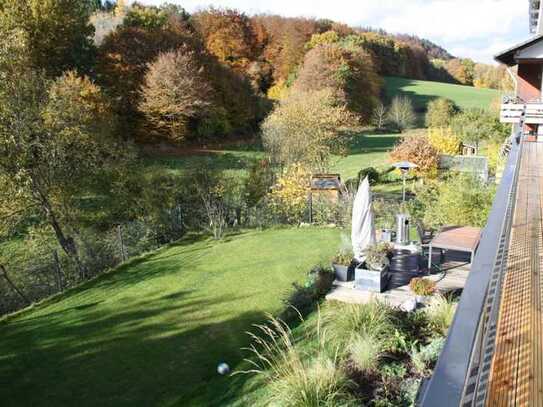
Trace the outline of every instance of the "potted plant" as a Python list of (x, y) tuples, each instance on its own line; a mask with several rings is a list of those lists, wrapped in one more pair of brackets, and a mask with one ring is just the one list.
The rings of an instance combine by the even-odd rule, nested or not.
[(346, 282), (350, 280), (349, 272), (349, 268), (352, 262), (353, 258), (353, 254), (350, 250), (341, 249), (332, 260), (332, 265), (334, 269), (336, 279), (339, 281)]
[(392, 246), (385, 242), (381, 242), (367, 248), (365, 252), (365, 261), (362, 266), (357, 268), (355, 271), (355, 287), (363, 290), (382, 293), (386, 288), (388, 281), (388, 270), (390, 262), (390, 258), (392, 251)]
[(392, 253), (393, 246), (386, 242), (381, 242), (369, 247), (366, 251), (366, 258), (365, 262), (367, 267), (371, 270), (376, 271), (380, 271), (389, 266)]
[(431, 296), (436, 292), (436, 283), (432, 280), (421, 278), (413, 278), (410, 282), (409, 286), (411, 290), (415, 295), (417, 303), (426, 303)]

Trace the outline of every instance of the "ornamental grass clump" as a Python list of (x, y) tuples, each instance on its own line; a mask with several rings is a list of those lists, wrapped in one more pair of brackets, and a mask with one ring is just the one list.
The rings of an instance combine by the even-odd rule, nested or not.
[(317, 335), (318, 347), (312, 351), (303, 351), (297, 344), (292, 331), (287, 324), (280, 320), (270, 317), (269, 324), (256, 326), (259, 332), (255, 334), (250, 333), (253, 343), (249, 349), (255, 357), (247, 360), (254, 368), (240, 373), (255, 373), (263, 376), (269, 383), (268, 404), (289, 407), (355, 406), (354, 398), (350, 396), (348, 390), (351, 383), (339, 365), (337, 352), (326, 346), (325, 332), (320, 329), (320, 316), (317, 322)]
[(373, 301), (363, 305), (355, 304), (331, 303), (322, 309), (322, 322), (324, 327), (327, 331), (327, 336), (330, 343), (342, 351), (342, 356), (346, 356), (349, 344), (359, 335), (368, 335), (378, 340), (394, 333), (391, 309), (385, 304), (375, 301)]
[(456, 302), (452, 301), (441, 295), (433, 296), (428, 306), (424, 310), (427, 316), (431, 328), (434, 333), (441, 336), (446, 336), (449, 327), (452, 323), (456, 309)]
[(368, 372), (373, 371), (377, 368), (381, 351), (381, 347), (375, 337), (366, 333), (353, 337), (349, 346), (350, 360), (356, 369), (362, 372)]

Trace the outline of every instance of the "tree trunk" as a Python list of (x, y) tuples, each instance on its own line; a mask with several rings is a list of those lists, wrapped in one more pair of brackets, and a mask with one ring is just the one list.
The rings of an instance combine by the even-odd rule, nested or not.
[(35, 187), (35, 191), (39, 197), (40, 202), (49, 222), (55, 233), (55, 235), (59, 244), (66, 254), (69, 257), (74, 261), (77, 267), (81, 281), (85, 279), (87, 275), (87, 272), (85, 267), (80, 260), (79, 254), (75, 240), (71, 236), (67, 236), (64, 232), (46, 196), (39, 189)]
[(26, 305), (30, 305), (31, 301), (25, 296), (23, 292), (19, 290), (9, 277), (7, 273), (7, 271), (3, 265), (0, 265), (0, 271), (1, 271), (4, 278), (8, 284), (23, 300), (26, 304)]

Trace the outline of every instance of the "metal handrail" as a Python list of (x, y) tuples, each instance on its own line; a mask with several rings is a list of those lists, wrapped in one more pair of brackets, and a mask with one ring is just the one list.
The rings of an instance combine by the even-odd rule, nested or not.
[(476, 254), (442, 352), (439, 358), (432, 377), (426, 387), (421, 390), (421, 394), (417, 404), (424, 407), (456, 407), (461, 405), (470, 373), (471, 363), (481, 337), (481, 329), (485, 330), (485, 306), (492, 274), (497, 265), (504, 236), (508, 236), (510, 232), (510, 211), (516, 186), (520, 159), (520, 126), (516, 126), (512, 136), (512, 146), (499, 188), (496, 195), (486, 226), (483, 232), (479, 248)]

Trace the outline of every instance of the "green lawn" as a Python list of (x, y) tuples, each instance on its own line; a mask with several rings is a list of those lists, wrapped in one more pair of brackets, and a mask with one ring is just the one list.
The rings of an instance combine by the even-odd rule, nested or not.
[(264, 159), (265, 153), (261, 148), (255, 146), (253, 150), (247, 151), (232, 150), (228, 149), (198, 154), (167, 157), (144, 157), (144, 163), (148, 172), (170, 172), (174, 174), (178, 174), (198, 166), (209, 166), (212, 168), (226, 172), (227, 174), (234, 175), (244, 174), (254, 160)]
[(41, 306), (0, 325), (0, 396), (1, 406), (191, 406), (230, 405), (248, 377), (240, 375), (229, 378), (216, 375), (215, 368), (221, 360), (236, 368), (246, 354), (239, 349), (248, 344), (247, 330), (255, 323), (264, 322), (266, 312), (277, 313), (282, 309), (282, 300), (294, 281), (301, 281), (313, 264), (331, 257), (340, 243), (340, 232), (336, 229), (312, 229), (284, 229), (242, 233), (219, 243), (208, 240), (185, 240), (174, 246), (134, 261), (103, 277), (65, 295), (57, 302)]
[(344, 180), (351, 178), (356, 177), (361, 169), (372, 166), (381, 169), (387, 165), (388, 153), (399, 139), (400, 134), (372, 134), (363, 132), (354, 136), (349, 146), (349, 152), (347, 156), (343, 157), (335, 157), (332, 172), (339, 172)]
[(422, 81), (396, 77), (387, 77), (385, 80), (385, 88), (386, 94), (389, 99), (399, 94), (407, 95), (411, 98), (417, 110), (422, 111), (426, 110), (426, 106), (431, 100), (442, 97), (452, 100), (457, 105), (462, 109), (473, 108), (488, 108), (494, 100), (502, 94), (499, 91), (490, 89), (478, 89), (474, 87), (427, 81)]
[[(169, 172), (175, 174), (179, 174), (198, 165), (204, 165), (224, 171), (229, 175), (244, 176), (253, 161), (265, 158), (265, 154), (258, 146), (249, 151), (227, 150), (214, 151), (207, 154), (199, 154), (174, 157), (149, 157), (143, 158), (147, 173), (158, 173)], [(331, 171), (340, 173), (343, 179), (351, 178), (357, 175), (360, 169), (370, 166), (381, 167), (385, 166), (388, 153), (399, 138), (399, 134), (373, 134), (366, 132), (354, 135), (348, 147), (348, 152), (346, 156), (342, 157), (337, 156), (332, 158), (332, 164)]]

